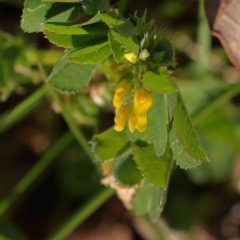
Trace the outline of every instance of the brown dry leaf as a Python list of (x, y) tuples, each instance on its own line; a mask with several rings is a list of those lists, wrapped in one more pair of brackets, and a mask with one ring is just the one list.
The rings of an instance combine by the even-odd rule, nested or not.
[(212, 31), (212, 35), (216, 36), (220, 40), (226, 51), (230, 59), (236, 68), (240, 71), (240, 0), (205, 0), (205, 6), (206, 14), (210, 27)]

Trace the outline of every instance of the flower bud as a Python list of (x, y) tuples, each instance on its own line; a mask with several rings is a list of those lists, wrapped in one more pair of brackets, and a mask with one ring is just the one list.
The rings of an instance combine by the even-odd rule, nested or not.
[(130, 52), (129, 53), (125, 53), (124, 55), (125, 59), (132, 63), (136, 63), (138, 60), (138, 55), (134, 53)]
[(147, 49), (143, 49), (140, 53), (140, 59), (144, 61), (150, 56), (150, 55)]

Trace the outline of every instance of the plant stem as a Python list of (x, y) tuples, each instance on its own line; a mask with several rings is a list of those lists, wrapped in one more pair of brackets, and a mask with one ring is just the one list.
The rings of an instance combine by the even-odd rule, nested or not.
[(32, 110), (33, 110), (44, 100), (44, 96), (47, 91), (47, 89), (45, 85), (44, 85), (36, 91), (26, 99), (24, 100), (8, 113), (3, 114), (0, 118), (0, 133), (4, 132), (5, 131), (10, 127), (24, 118), (30, 114)]
[(199, 50), (197, 62), (197, 67), (200, 73), (202, 73), (209, 69), (209, 55), (211, 51), (211, 35), (208, 24), (205, 14), (204, 7), (204, 0), (199, 0), (198, 22), (199, 20), (197, 35), (197, 41), (199, 46)]
[(144, 216), (138, 218), (142, 219), (149, 227), (150, 227), (152, 231), (155, 235), (156, 239), (161, 240), (166, 240), (165, 236), (164, 235), (161, 231), (160, 229), (156, 223), (152, 223), (149, 219), (148, 217)]
[(50, 147), (44, 155), (34, 166), (22, 179), (16, 186), (9, 196), (2, 201), (0, 203), (0, 215), (3, 215), (16, 200), (33, 184), (36, 180), (50, 165), (56, 158), (73, 140), (73, 135), (69, 132), (67, 132), (57, 141)]
[[(89, 145), (88, 141), (87, 141), (75, 122), (74, 117), (73, 119), (72, 113), (68, 111), (68, 110), (64, 105), (61, 99), (56, 91), (51, 87), (49, 83), (46, 83), (46, 85), (52, 98), (53, 98), (60, 108), (61, 109), (61, 113), (64, 119), (68, 125), (73, 134), (88, 156), (92, 161), (94, 158)], [(48, 78), (44, 69), (40, 63), (38, 64), (39, 70), (43, 78), (44, 79)]]
[(95, 211), (107, 200), (114, 194), (114, 190), (109, 188), (107, 188), (102, 191), (85, 205), (78, 210), (61, 226), (59, 228), (53, 235), (46, 239), (49, 240), (61, 240), (66, 238), (69, 234)]
[(125, 12), (128, 4), (128, 0), (120, 0), (119, 3), (118, 9), (120, 14), (123, 15), (124, 15)]
[(224, 104), (229, 101), (240, 92), (240, 84), (238, 84), (231, 87), (226, 91), (219, 97), (212, 102), (204, 109), (199, 112), (193, 119), (194, 125), (196, 125), (200, 123), (203, 119), (213, 113), (214, 111), (215, 110), (220, 107)]
[(82, 133), (75, 122), (71, 112), (69, 112), (62, 102), (57, 92), (53, 89), (51, 89), (51, 87), (48, 83), (48, 87), (50, 90), (49, 92), (52, 97), (56, 102), (60, 108), (61, 109), (61, 113), (64, 119), (68, 125), (70, 130), (71, 130), (76, 139), (82, 147), (90, 159), (93, 160), (93, 155), (91, 151), (91, 149), (87, 141)]

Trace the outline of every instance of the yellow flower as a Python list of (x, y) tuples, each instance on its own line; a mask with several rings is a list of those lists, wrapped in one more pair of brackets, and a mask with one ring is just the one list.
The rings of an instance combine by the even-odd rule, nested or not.
[(133, 108), (129, 117), (129, 129), (131, 133), (136, 129), (140, 132), (144, 132), (146, 129), (147, 124), (147, 120), (146, 113), (142, 115), (138, 115), (134, 112)]
[(138, 60), (138, 55), (134, 53), (130, 52), (129, 53), (125, 53), (124, 55), (125, 59), (132, 63), (136, 63)]
[(134, 112), (138, 115), (142, 115), (146, 113), (151, 106), (154, 100), (154, 98), (153, 94), (146, 90), (146, 89), (142, 87), (135, 89), (134, 98)]
[(130, 132), (134, 132), (135, 128), (136, 129), (140, 132), (144, 132), (146, 128), (147, 124), (147, 116), (146, 114), (149, 109), (151, 106), (154, 100), (154, 98), (153, 94), (146, 90), (146, 89), (142, 87), (135, 89), (134, 98), (134, 103), (133, 108), (130, 115), (129, 120), (129, 128)]
[(113, 100), (113, 104), (116, 109), (114, 123), (115, 121), (114, 129), (117, 131), (122, 131), (125, 126), (127, 117), (130, 112), (128, 123), (129, 129), (132, 134), (136, 128), (139, 132), (143, 132), (146, 130), (147, 122), (147, 112), (151, 106), (154, 100), (154, 95), (144, 88), (140, 87), (135, 90), (133, 100), (133, 107), (131, 102), (127, 103), (129, 104), (123, 105), (124, 98), (127, 92), (131, 90), (132, 84), (127, 80), (122, 81), (116, 86)]
[(116, 108), (120, 108), (122, 106), (125, 96), (126, 93), (131, 89), (132, 85), (129, 81), (124, 80), (122, 81), (116, 86), (114, 95), (113, 100), (113, 106)]
[(122, 131), (124, 129), (126, 121), (126, 119), (130, 109), (130, 105), (128, 104), (126, 105), (125, 105), (120, 108), (116, 108), (115, 115), (114, 123), (115, 121), (114, 129), (117, 131)]

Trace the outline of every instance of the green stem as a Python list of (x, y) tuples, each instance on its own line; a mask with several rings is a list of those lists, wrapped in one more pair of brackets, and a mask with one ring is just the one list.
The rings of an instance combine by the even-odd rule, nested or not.
[(203, 119), (211, 114), (217, 109), (227, 102), (229, 101), (240, 92), (240, 84), (238, 84), (231, 87), (219, 97), (209, 104), (208, 107), (207, 107), (199, 112), (193, 119), (194, 125), (196, 125), (200, 123)]
[[(68, 125), (73, 134), (88, 156), (92, 161), (94, 158), (89, 145), (88, 141), (87, 141), (75, 122), (74, 117), (73, 119), (72, 113), (68, 111), (68, 110), (64, 105), (61, 99), (56, 91), (47, 83), (46, 84), (46, 85), (52, 98), (53, 98), (60, 108), (61, 109), (61, 113), (64, 119)], [(43, 78), (43, 79), (47, 79), (47, 75), (44, 69), (40, 63), (39, 62), (38, 67), (40, 72)]]
[(61, 113), (64, 119), (68, 125), (73, 134), (88, 156), (92, 161), (93, 159), (93, 155), (90, 148), (89, 144), (75, 122), (71, 112), (69, 112), (62, 102), (57, 92), (53, 89), (52, 90), (50, 85), (48, 85), (48, 87), (50, 90), (49, 92), (52, 97), (56, 102), (60, 108), (61, 109)]
[(44, 100), (44, 96), (47, 91), (47, 89), (45, 85), (43, 86), (31, 95), (26, 99), (24, 100), (19, 104), (12, 110), (8, 113), (2, 114), (4, 115), (0, 117), (0, 133), (4, 132), (5, 131), (10, 127), (24, 118), (30, 114), (32, 110), (33, 110)]
[(109, 188), (106, 188), (91, 200), (84, 206), (82, 207), (78, 210), (60, 227), (59, 228), (53, 235), (46, 239), (51, 240), (60, 240), (64, 239), (78, 226), (95, 211), (107, 200), (114, 194), (114, 190)]
[(0, 203), (0, 215), (3, 215), (16, 200), (34, 183), (39, 176), (43, 174), (44, 170), (46, 170), (50, 165), (63, 150), (73, 141), (73, 137), (71, 133), (67, 132), (53, 145), (50, 147), (46, 153), (34, 166), (23, 178), (16, 186), (9, 196), (2, 201)]
[(152, 231), (155, 235), (156, 239), (161, 240), (166, 240), (165, 236), (164, 235), (161, 231), (159, 227), (155, 224), (157, 223), (152, 223), (147, 216), (141, 216), (143, 217), (138, 217), (140, 218), (150, 227)]
[(120, 0), (119, 3), (118, 9), (120, 14), (123, 15), (124, 15), (125, 12), (128, 4), (128, 0)]
[(199, 5), (198, 20), (199, 20), (197, 36), (197, 41), (199, 46), (199, 50), (197, 62), (197, 65), (199, 72), (203, 72), (209, 69), (209, 55), (211, 51), (211, 35), (207, 21), (205, 14), (204, 7), (204, 0), (199, 0)]

